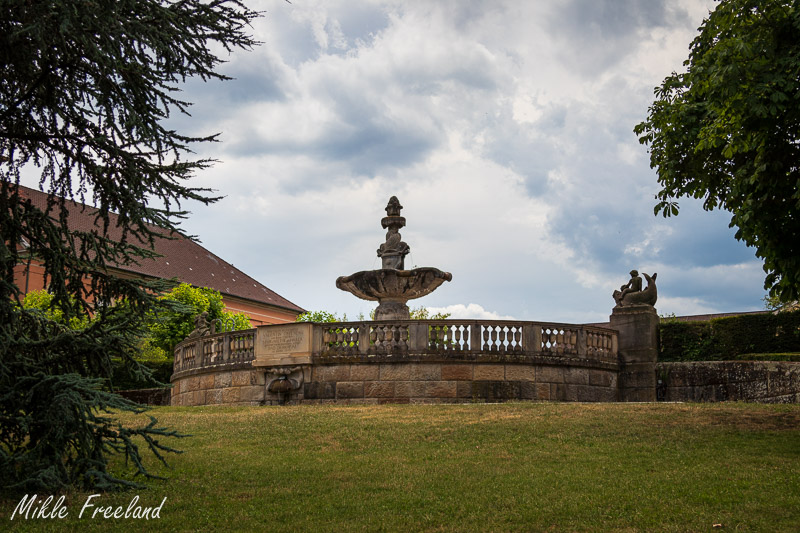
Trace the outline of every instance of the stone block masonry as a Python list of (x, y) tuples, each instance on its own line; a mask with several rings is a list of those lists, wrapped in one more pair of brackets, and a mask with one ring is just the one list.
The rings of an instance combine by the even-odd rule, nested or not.
[(656, 374), (658, 381), (659, 400), (693, 402), (742, 401), (766, 403), (800, 403), (800, 362), (728, 361), (709, 361), (707, 362), (681, 362), (659, 363), (656, 367)]
[(577, 368), (569, 366), (550, 366), (542, 364), (445, 362), (423, 363), (396, 362), (371, 364), (356, 363), (309, 365), (302, 372), (303, 380), (298, 389), (285, 394), (268, 392), (267, 387), (272, 378), (265, 369), (233, 370), (209, 369), (209, 373), (198, 375), (175, 375), (171, 405), (249, 405), (313, 403), (446, 403), (491, 402), (522, 400), (604, 402), (617, 400), (617, 368)]
[(659, 318), (655, 309), (648, 305), (614, 308), (610, 320), (610, 326), (618, 331), (619, 346), (618, 350), (620, 366), (619, 381), (620, 401), (637, 401), (652, 402), (656, 400), (656, 382), (655, 367), (658, 355), (657, 332)]
[(267, 388), (264, 369), (221, 370), (211, 367), (204, 373), (197, 375), (173, 376), (173, 386), (170, 404), (174, 406), (186, 406), (219, 404), (232, 405), (263, 405)]
[(302, 397), (295, 398), (298, 403), (317, 403), (331, 401), (350, 403), (375, 403), (409, 403), (494, 402), (516, 400), (540, 400), (596, 402), (617, 400), (617, 373), (615, 368), (579, 368), (564, 366), (549, 366), (540, 364), (462, 363), (441, 362), (431, 363), (416, 363), (398, 362), (374, 364), (372, 372), (366, 372), (363, 364), (335, 364), (314, 366), (311, 381), (304, 384)]

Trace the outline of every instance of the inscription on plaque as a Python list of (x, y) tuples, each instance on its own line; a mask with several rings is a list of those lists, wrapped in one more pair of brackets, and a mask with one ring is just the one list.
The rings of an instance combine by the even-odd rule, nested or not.
[(294, 329), (276, 329), (265, 330), (262, 340), (264, 351), (263, 353), (275, 354), (280, 353), (290, 353), (300, 351), (303, 347), (307, 337), (306, 332), (292, 328)]
[(255, 354), (256, 358), (256, 366), (260, 366), (272, 364), (281, 364), (297, 357), (310, 356), (311, 348), (311, 338), (312, 324), (291, 324), (264, 326), (258, 328)]

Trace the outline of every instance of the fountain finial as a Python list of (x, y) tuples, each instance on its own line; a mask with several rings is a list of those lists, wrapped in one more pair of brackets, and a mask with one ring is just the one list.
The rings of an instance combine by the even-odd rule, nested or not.
[(392, 196), (389, 200), (385, 209), (388, 216), (400, 216), (400, 212), (403, 208), (396, 196)]

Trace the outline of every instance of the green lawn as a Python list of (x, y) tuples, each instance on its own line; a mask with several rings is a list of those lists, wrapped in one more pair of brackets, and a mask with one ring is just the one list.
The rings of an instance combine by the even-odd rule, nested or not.
[(207, 531), (211, 530), (282, 531), (778, 531), (800, 531), (800, 407), (747, 404), (613, 404), (517, 403), (494, 405), (227, 407), (159, 408), (153, 411), (162, 423), (194, 435), (177, 443), (186, 453), (170, 457), (171, 470), (154, 468), (170, 480), (150, 482), (150, 489), (95, 497), (96, 506), (126, 506), (137, 493), (141, 504), (154, 507), (167, 497), (158, 520), (77, 518), (88, 494), (67, 494), (68, 519), (8, 520), (17, 502), (0, 499), (0, 530), (31, 531)]

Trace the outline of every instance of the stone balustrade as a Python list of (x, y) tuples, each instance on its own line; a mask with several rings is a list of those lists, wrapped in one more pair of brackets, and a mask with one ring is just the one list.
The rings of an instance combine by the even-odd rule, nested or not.
[(572, 357), (617, 363), (617, 332), (609, 329), (576, 325), (549, 323), (510, 321), (466, 320), (404, 320), (387, 322), (356, 322), (315, 324), (314, 329), (321, 329), (321, 338), (312, 353), (327, 358), (361, 356), (457, 356), (461, 358), (485, 355)]
[(222, 365), (231, 365), (238, 366), (249, 365), (254, 359), (254, 352), (256, 333), (257, 329), (249, 329), (240, 331), (226, 332), (194, 339), (188, 339), (178, 344), (175, 349), (173, 372), (176, 373), (197, 369)]
[[(617, 364), (617, 331), (609, 329), (587, 326), (552, 323), (482, 320), (398, 320), (381, 322), (372, 321), (313, 324), (311, 354), (313, 360), (332, 362), (338, 359), (407, 358), (454, 358), (467, 360), (503, 356), (519, 359), (528, 356), (580, 359)], [(223, 365), (246, 366), (254, 362), (257, 329), (221, 333), (196, 339), (188, 339), (178, 344), (175, 350), (174, 373)]]

